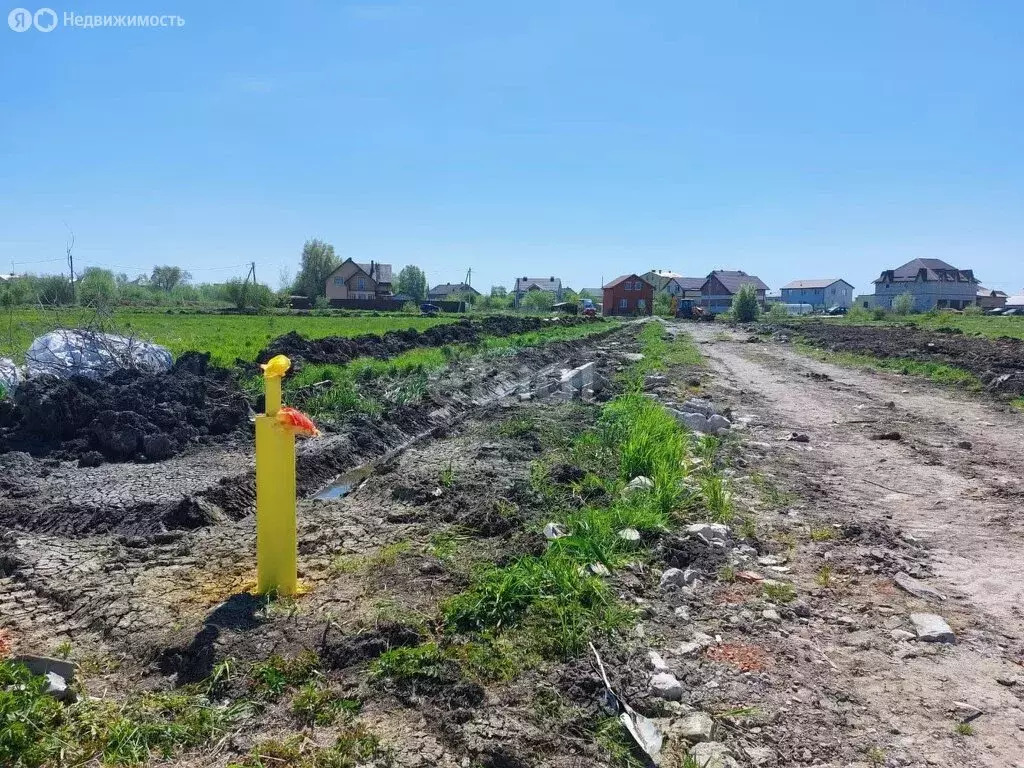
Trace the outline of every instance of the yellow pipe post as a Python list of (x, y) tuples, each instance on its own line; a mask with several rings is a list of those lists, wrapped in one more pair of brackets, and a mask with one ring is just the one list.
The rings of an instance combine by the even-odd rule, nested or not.
[(282, 405), (281, 386), (282, 378), (290, 366), (288, 358), (279, 355), (264, 367), (265, 393), (265, 414), (257, 415), (255, 424), (256, 444), (257, 569), (257, 591), (262, 594), (274, 592), (280, 595), (293, 596), (297, 590), (296, 469), (294, 433), (279, 427), (276, 416)]

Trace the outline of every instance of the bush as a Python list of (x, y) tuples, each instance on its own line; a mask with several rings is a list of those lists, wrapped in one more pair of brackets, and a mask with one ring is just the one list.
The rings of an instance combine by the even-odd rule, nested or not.
[(747, 284), (742, 286), (733, 299), (730, 311), (737, 322), (751, 322), (757, 319), (760, 312), (760, 308), (758, 302), (757, 292), (752, 285)]
[(892, 304), (892, 310), (894, 314), (901, 316), (906, 316), (912, 312), (914, 305), (914, 296), (910, 293), (903, 293), (893, 299)]
[(874, 307), (871, 312), (872, 319), (877, 321), (884, 320), (886, 316), (886, 310), (882, 307)]
[(784, 305), (780, 303), (776, 302), (771, 304), (765, 316), (770, 321), (777, 322), (789, 319), (789, 315)]
[(963, 308), (963, 314), (968, 315), (979, 315), (983, 314), (983, 310), (980, 306), (976, 305), (970, 305)]

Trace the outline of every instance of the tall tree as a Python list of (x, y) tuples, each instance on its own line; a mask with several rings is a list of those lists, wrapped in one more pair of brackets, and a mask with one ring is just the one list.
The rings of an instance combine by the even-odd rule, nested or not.
[(395, 285), (396, 292), (405, 294), (417, 301), (425, 301), (428, 292), (426, 275), (421, 269), (413, 265), (406, 265), (399, 273)]
[(162, 266), (154, 266), (150, 280), (151, 284), (155, 287), (168, 293), (170, 293), (174, 288), (183, 283), (191, 280), (191, 274), (177, 266), (164, 265)]
[(97, 267), (88, 267), (81, 275), (78, 288), (78, 298), (81, 304), (98, 308), (108, 307), (117, 299), (118, 287), (113, 272)]
[(491, 287), (490, 296), (495, 297), (507, 297), (507, 288), (502, 285), (495, 285)]
[(335, 253), (334, 246), (320, 239), (315, 238), (305, 241), (301, 257), (299, 270), (295, 283), (295, 288), (298, 293), (313, 299), (326, 296), (326, 279), (342, 263)]

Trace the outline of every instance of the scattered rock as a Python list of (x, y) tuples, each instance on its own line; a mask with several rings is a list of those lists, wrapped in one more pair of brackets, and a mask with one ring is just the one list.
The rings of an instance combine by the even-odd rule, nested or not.
[(712, 416), (715, 412), (713, 405), (709, 401), (698, 398), (691, 398), (682, 403), (681, 410), (687, 413), (697, 413), (707, 418)]
[(911, 613), (910, 619), (915, 629), (918, 640), (924, 642), (955, 643), (955, 636), (948, 624), (941, 616), (927, 613)]
[(899, 571), (894, 578), (894, 581), (897, 586), (913, 596), (923, 599), (945, 600), (945, 596), (940, 593), (934, 588), (912, 577), (905, 572)]
[(674, 701), (678, 701), (682, 698), (683, 690), (682, 685), (678, 679), (673, 675), (666, 672), (655, 674), (651, 679), (650, 684), (650, 688), (653, 694), (667, 700)]
[(713, 644), (715, 639), (709, 635), (699, 631), (694, 633), (692, 640), (681, 644), (677, 646), (673, 653), (680, 656), (690, 656)]
[(803, 443), (807, 443), (811, 441), (807, 434), (793, 432), (788, 436), (784, 439), (787, 441)]
[(671, 739), (679, 739), (694, 743), (711, 741), (714, 723), (711, 716), (704, 712), (694, 712), (682, 718), (674, 721), (666, 730), (666, 735)]
[(678, 568), (669, 568), (662, 573), (659, 584), (661, 588), (672, 587), (681, 587), (686, 585), (686, 576), (684, 571)]
[(900, 642), (912, 640), (916, 637), (915, 633), (900, 629), (895, 629), (890, 632), (890, 636), (894, 641)]
[(610, 571), (604, 564), (597, 562), (579, 568), (581, 575), (592, 575), (602, 577), (606, 577), (610, 575)]
[(1013, 677), (1004, 677), (996, 677), (996, 682), (1001, 685), (1008, 687), (1012, 687), (1018, 684), (1019, 680)]
[(642, 361), (644, 359), (644, 355), (640, 353), (624, 352), (618, 355), (627, 362), (631, 362), (633, 363)]
[(70, 686), (75, 680), (76, 668), (74, 664), (65, 660), (33, 655), (17, 655), (11, 660), (23, 664), (33, 675), (47, 678), (47, 686), (46, 693), (56, 699), (67, 702), (73, 702), (77, 698), (75, 693)]
[(775, 623), (781, 623), (781, 617), (779, 613), (774, 609), (765, 609), (762, 613), (762, 617), (766, 620)]
[(965, 450), (972, 450), (973, 446), (972, 442), (967, 440), (958, 441), (955, 445), (955, 447)]
[(690, 430), (694, 432), (705, 433), (708, 429), (708, 418), (702, 414), (693, 412), (674, 411), (676, 418), (680, 421)]
[(789, 609), (792, 610), (795, 615), (802, 618), (809, 618), (811, 615), (810, 607), (804, 600), (798, 599), (790, 602), (788, 605)]
[(79, 456), (78, 465), (81, 468), (88, 468), (97, 467), (101, 465), (105, 462), (105, 458), (102, 453), (95, 451), (88, 451)]
[(554, 522), (550, 522), (543, 528), (543, 534), (547, 540), (553, 540), (567, 536), (568, 536), (568, 531), (560, 524)]
[(750, 746), (743, 748), (750, 762), (754, 766), (758, 766), (769, 762), (773, 760), (775, 755), (774, 751), (768, 747), (761, 747)]
[(639, 541), (641, 537), (639, 531), (633, 528), (626, 528), (618, 531), (617, 535), (623, 540), (633, 542)]
[(689, 751), (688, 755), (702, 768), (738, 768), (738, 764), (732, 756), (728, 747), (724, 743), (707, 741), (696, 744)]
[(718, 414), (710, 416), (707, 420), (707, 431), (714, 435), (722, 434), (729, 431), (732, 426), (731, 422), (725, 417)]
[(654, 482), (650, 478), (643, 476), (637, 476), (631, 480), (627, 486), (627, 491), (645, 490), (654, 489)]
[(883, 441), (899, 441), (903, 439), (901, 433), (894, 431), (879, 433), (871, 435), (869, 439)]
[(648, 652), (648, 659), (651, 667), (657, 672), (666, 672), (668, 668), (664, 658), (654, 650)]
[(739, 571), (735, 573), (735, 578), (740, 581), (751, 583), (759, 583), (764, 581), (764, 577), (756, 572), (750, 571)]
[(725, 546), (729, 538), (729, 530), (728, 526), (718, 523), (695, 523), (687, 526), (686, 531), (688, 535), (702, 540), (709, 545)]

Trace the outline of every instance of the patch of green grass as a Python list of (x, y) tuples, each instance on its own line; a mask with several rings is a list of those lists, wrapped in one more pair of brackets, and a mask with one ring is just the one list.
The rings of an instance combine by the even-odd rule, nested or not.
[(287, 689), (307, 683), (318, 674), (319, 658), (314, 651), (305, 650), (290, 659), (275, 654), (265, 661), (254, 663), (249, 671), (249, 688), (254, 697), (261, 700), (273, 701), (280, 697)]
[(389, 753), (381, 745), (379, 739), (360, 723), (342, 728), (333, 745), (326, 747), (319, 747), (311, 743), (302, 735), (297, 735), (281, 740), (262, 741), (242, 762), (228, 764), (228, 768), (354, 768), (375, 760), (379, 764), (385, 764)]
[(449, 460), (447, 466), (442, 469), (439, 476), (439, 480), (441, 487), (450, 488), (455, 484), (455, 474), (453, 461)]
[(810, 530), (810, 537), (813, 541), (818, 542), (829, 541), (835, 539), (837, 535), (835, 528), (831, 526), (823, 526), (821, 527), (812, 527)]
[(505, 437), (514, 438), (526, 437), (535, 431), (535, 422), (528, 416), (524, 415), (520, 415), (507, 420), (499, 424), (497, 430), (498, 434)]
[(618, 719), (613, 716), (599, 721), (594, 728), (594, 737), (599, 748), (612, 767), (619, 768), (645, 768), (649, 763), (638, 754), (636, 745), (632, 737)]
[(961, 736), (974, 736), (976, 732), (974, 728), (970, 723), (961, 722), (956, 725), (954, 731)]
[(788, 603), (793, 601), (796, 597), (796, 592), (792, 585), (782, 582), (766, 581), (763, 585), (763, 593), (766, 599), (778, 603)]
[(831, 585), (833, 576), (833, 569), (831, 565), (826, 563), (817, 572), (815, 580), (822, 587), (827, 588)]
[(54, 649), (54, 655), (59, 658), (64, 659), (68, 659), (70, 656), (73, 649), (71, 641), (67, 639), (63, 639)]
[(1004, 336), (1024, 339), (1024, 317), (1008, 317), (958, 313), (939, 310), (920, 314), (912, 314), (899, 317), (888, 315), (878, 320), (872, 320), (860, 313), (853, 313), (843, 317), (828, 318), (825, 322), (846, 325), (880, 326), (911, 323), (924, 329), (955, 328), (966, 334), (973, 334), (993, 338)]
[(884, 765), (886, 758), (886, 752), (878, 746), (873, 746), (866, 751), (866, 758), (871, 765), (876, 766), (880, 766)]
[(926, 378), (941, 385), (961, 387), (973, 391), (979, 391), (984, 387), (978, 377), (966, 370), (939, 363), (923, 362), (900, 358), (883, 358), (866, 354), (828, 351), (802, 343), (798, 343), (793, 346), (797, 351), (818, 360), (846, 366), (861, 366)]
[(23, 665), (0, 661), (0, 765), (22, 768), (40, 768), (44, 766), (74, 766), (87, 764), (135, 765), (147, 762), (154, 753), (166, 760), (186, 749), (204, 744), (219, 736), (249, 711), (245, 702), (229, 705), (214, 704), (196, 687), (167, 692), (149, 692), (118, 702), (84, 697), (74, 704), (64, 705), (47, 695), (45, 678), (32, 676)]
[(741, 538), (752, 540), (757, 539), (757, 523), (756, 518), (752, 515), (746, 515), (741, 519), (738, 532)]
[(1010, 401), (1010, 405), (1015, 408), (1022, 410), (1024, 410), (1024, 396), (1018, 397)]
[(333, 725), (341, 715), (356, 715), (362, 706), (358, 700), (341, 697), (317, 680), (303, 685), (292, 699), (290, 708), (293, 715), (302, 723), (309, 726), (326, 726)]
[(371, 678), (377, 680), (387, 679), (398, 681), (416, 679), (441, 679), (445, 674), (449, 661), (436, 642), (431, 642), (417, 646), (390, 649), (371, 664), (370, 672)]
[(733, 583), (736, 579), (736, 571), (735, 567), (726, 565), (720, 568), (718, 574), (718, 580), (725, 583)]
[(333, 575), (348, 573), (353, 573), (377, 567), (389, 567), (394, 565), (400, 556), (410, 551), (412, 546), (408, 540), (400, 540), (386, 545), (372, 555), (342, 555), (335, 558), (330, 567), (329, 572)]
[(707, 509), (709, 518), (714, 522), (729, 524), (732, 520), (733, 516), (732, 493), (727, 480), (720, 475), (709, 475), (701, 477), (700, 482), (701, 496)]

